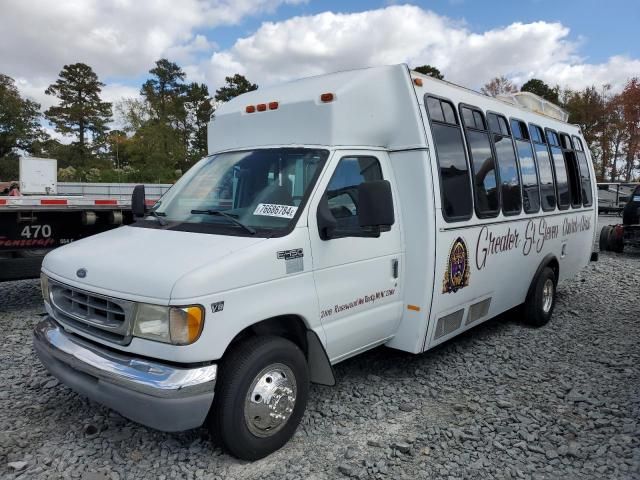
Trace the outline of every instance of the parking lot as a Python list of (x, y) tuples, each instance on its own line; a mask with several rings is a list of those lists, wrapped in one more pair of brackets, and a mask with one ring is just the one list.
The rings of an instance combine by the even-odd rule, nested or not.
[[(306, 415), (294, 438), (281, 451), (254, 463), (241, 462), (220, 451), (204, 428), (180, 434), (161, 433), (135, 424), (79, 396), (47, 374), (36, 358), (31, 345), (31, 331), (43, 311), (38, 280), (0, 284), (0, 326), (2, 338), (0, 381), (0, 478), (73, 478), (102, 479), (149, 478), (301, 479), (362, 478), (548, 479), (559, 478), (627, 479), (640, 478), (640, 321), (640, 252), (602, 253), (599, 262), (590, 264), (578, 277), (559, 285), (558, 302), (551, 324), (537, 330), (523, 326), (516, 313), (509, 313), (482, 325), (429, 352), (417, 356), (380, 348), (337, 365), (337, 387), (313, 386)], [(617, 217), (601, 218), (600, 225), (617, 222)]]

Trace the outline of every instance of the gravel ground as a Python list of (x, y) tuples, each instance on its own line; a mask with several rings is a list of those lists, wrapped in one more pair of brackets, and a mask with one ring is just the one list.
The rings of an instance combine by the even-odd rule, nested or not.
[[(43, 310), (37, 280), (0, 284), (0, 327), (2, 334), (0, 381), (0, 478), (78, 478), (96, 480), (135, 478), (316, 479), (346, 478), (547, 479), (557, 478), (640, 479), (640, 364), (639, 329), (640, 252), (620, 254), (602, 254), (599, 262), (588, 266), (576, 279), (560, 284), (556, 309), (551, 324), (538, 330), (524, 327), (513, 314), (490, 321), (432, 351), (417, 356), (380, 348), (336, 366), (338, 385), (334, 388), (313, 386), (307, 412), (294, 438), (281, 451), (254, 463), (239, 462), (212, 444), (205, 428), (179, 434), (160, 433), (135, 424), (106, 409), (79, 396), (49, 376), (37, 360), (31, 346), (31, 330)], [(615, 223), (613, 216), (601, 223)]]

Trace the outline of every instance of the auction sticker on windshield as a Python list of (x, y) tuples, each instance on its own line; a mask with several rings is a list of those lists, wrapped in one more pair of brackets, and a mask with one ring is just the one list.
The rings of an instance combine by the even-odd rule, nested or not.
[(299, 207), (293, 206), (274, 204), (267, 204), (259, 203), (253, 213), (253, 215), (269, 216), (274, 217), (285, 218), (289, 219), (293, 218), (298, 208)]

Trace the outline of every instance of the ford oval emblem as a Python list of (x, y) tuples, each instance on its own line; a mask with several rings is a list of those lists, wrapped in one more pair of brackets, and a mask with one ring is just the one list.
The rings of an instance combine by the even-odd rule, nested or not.
[(85, 278), (87, 274), (87, 270), (83, 268), (77, 270), (76, 275), (80, 278)]

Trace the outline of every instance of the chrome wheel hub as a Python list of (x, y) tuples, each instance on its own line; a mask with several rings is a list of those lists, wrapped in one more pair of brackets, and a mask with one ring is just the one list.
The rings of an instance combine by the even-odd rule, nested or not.
[(552, 279), (547, 279), (544, 284), (543, 288), (542, 297), (542, 309), (545, 314), (549, 313), (553, 304), (554, 292), (554, 287), (555, 289), (554, 283)]
[(259, 437), (268, 437), (282, 429), (292, 415), (295, 405), (297, 388), (294, 375), (290, 368), (282, 364), (272, 364), (262, 370), (254, 379), (248, 391), (244, 408), (245, 422), (250, 432)]

